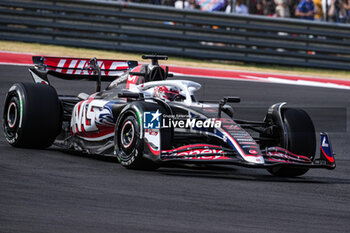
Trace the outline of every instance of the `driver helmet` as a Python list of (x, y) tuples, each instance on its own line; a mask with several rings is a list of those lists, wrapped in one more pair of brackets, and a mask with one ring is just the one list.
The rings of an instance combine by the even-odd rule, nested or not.
[(158, 86), (154, 88), (154, 91), (153, 96), (161, 99), (167, 101), (173, 101), (177, 98), (183, 96), (180, 94), (180, 90), (177, 87), (173, 86)]

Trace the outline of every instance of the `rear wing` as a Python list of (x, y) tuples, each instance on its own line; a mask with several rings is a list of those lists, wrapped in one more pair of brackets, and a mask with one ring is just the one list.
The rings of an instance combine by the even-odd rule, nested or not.
[(119, 77), (138, 65), (137, 61), (118, 60), (102, 59), (98, 59), (94, 58), (92, 59), (80, 58), (50, 57), (34, 56), (32, 57), (34, 68), (30, 68), (29, 70), (33, 78), (36, 83), (41, 83), (50, 84), (47, 75), (49, 74), (56, 77), (69, 80), (86, 79), (86, 80), (97, 81), (97, 91), (99, 91), (101, 87), (101, 81), (111, 81), (118, 77)]
[(48, 83), (47, 77), (47, 73), (56, 77), (70, 80), (77, 79), (85, 79), (95, 81), (97, 80), (98, 73), (95, 68), (99, 67), (102, 81), (111, 81), (127, 72), (129, 70), (138, 65), (137, 61), (116, 60), (104, 59), (96, 59), (76, 58), (56, 57), (52, 57), (32, 56), (34, 67), (31, 71), (37, 74), (41, 78)]

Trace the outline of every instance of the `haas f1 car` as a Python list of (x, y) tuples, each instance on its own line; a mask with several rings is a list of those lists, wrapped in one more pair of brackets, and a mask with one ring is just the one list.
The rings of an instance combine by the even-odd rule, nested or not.
[[(286, 103), (276, 103), (268, 109), (263, 121), (249, 121), (235, 118), (230, 103), (240, 103), (240, 97), (225, 97), (216, 101), (198, 101), (194, 94), (201, 87), (200, 83), (172, 78), (174, 74), (169, 73), (168, 68), (158, 64), (158, 60), (166, 60), (168, 56), (156, 55), (144, 55), (142, 59), (152, 59), (151, 64), (139, 64), (135, 61), (48, 57), (33, 57), (34, 67), (28, 68), (35, 83), (16, 83), (10, 88), (5, 101), (3, 120), (4, 133), (9, 144), (16, 147), (45, 148), (54, 145), (70, 150), (81, 151), (85, 153), (116, 156), (123, 167), (135, 169), (155, 169), (167, 163), (210, 164), (229, 164), (252, 168), (266, 168), (272, 175), (290, 177), (303, 175), (311, 168), (335, 169), (335, 159), (327, 133), (321, 133), (320, 156), (315, 159), (316, 145), (316, 137), (313, 122), (304, 110), (286, 107)], [(54, 87), (50, 85), (48, 75), (68, 80), (79, 79), (92, 80), (98, 83), (94, 94), (81, 93), (77, 95), (58, 95)], [(101, 81), (111, 81), (105, 90), (101, 90)]]

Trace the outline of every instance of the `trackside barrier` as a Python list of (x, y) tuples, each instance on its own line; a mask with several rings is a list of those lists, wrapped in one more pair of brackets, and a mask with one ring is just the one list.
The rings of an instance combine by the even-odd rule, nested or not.
[(313, 22), (300, 20), (271, 18), (258, 16), (251, 16), (231, 15), (217, 12), (213, 13), (191, 10), (181, 10), (169, 7), (109, 1), (83, 0), (59, 1), (37, 0), (20, 0), (11, 1), (1, 0), (0, 5), (0, 40), (9, 40), (102, 49), (142, 53), (153, 53), (192, 58), (234, 61), (252, 63), (272, 64), (344, 70), (350, 70), (350, 26), (341, 24)]

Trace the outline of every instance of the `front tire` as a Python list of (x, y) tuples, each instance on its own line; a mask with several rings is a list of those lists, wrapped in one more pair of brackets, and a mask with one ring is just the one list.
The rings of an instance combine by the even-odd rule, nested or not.
[[(312, 121), (309, 115), (305, 111), (301, 109), (289, 108), (283, 108), (282, 111), (283, 124), (285, 126), (283, 130), (285, 130), (288, 138), (287, 143), (281, 142), (281, 147), (285, 148), (295, 154), (303, 155), (308, 157), (312, 160), (314, 159), (316, 148), (316, 140), (315, 129)], [(267, 170), (271, 173), (276, 176), (293, 177), (300, 176), (306, 173), (310, 169), (306, 168), (298, 168), (280, 167), (276, 167)]]
[(143, 157), (144, 147), (144, 141), (140, 137), (140, 127), (135, 114), (132, 112), (128, 112), (122, 119), (116, 131), (116, 136), (117, 156), (121, 165), (129, 169), (148, 170), (154, 170), (159, 167), (153, 162)]
[(15, 83), (10, 89), (7, 95), (5, 102), (3, 114), (3, 126), (5, 137), (9, 144), (15, 147), (38, 148), (46, 148), (52, 145), (52, 144), (59, 132), (61, 125), (61, 109), (57, 94), (54, 88), (45, 84), (23, 83)]

